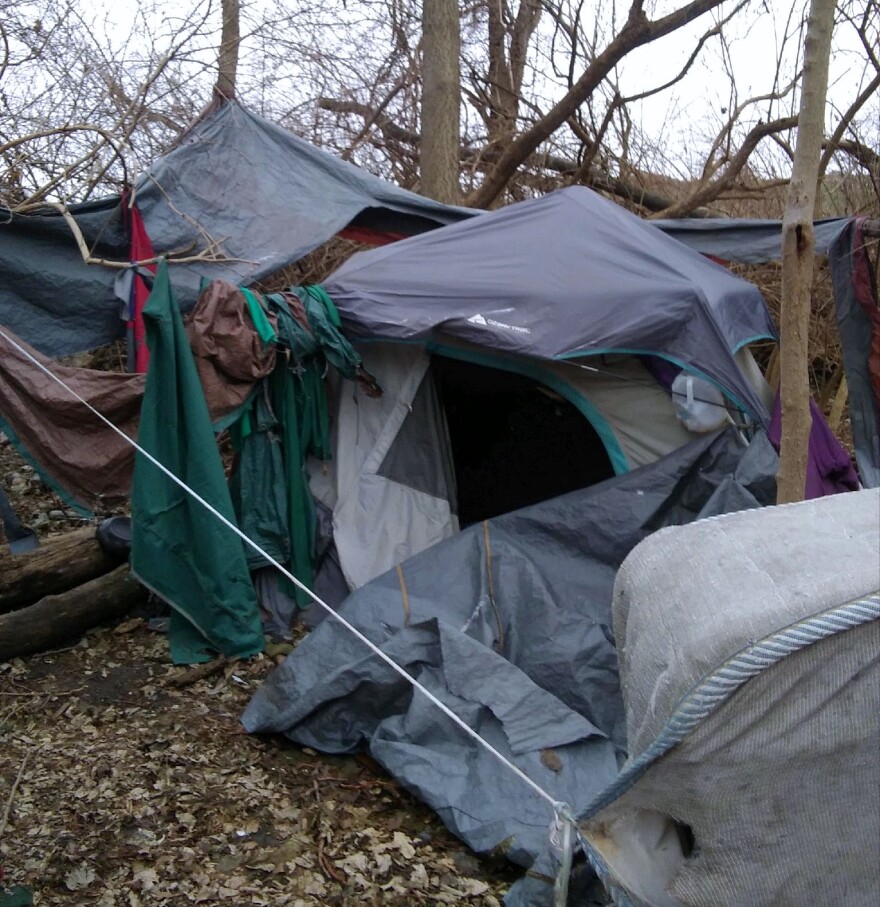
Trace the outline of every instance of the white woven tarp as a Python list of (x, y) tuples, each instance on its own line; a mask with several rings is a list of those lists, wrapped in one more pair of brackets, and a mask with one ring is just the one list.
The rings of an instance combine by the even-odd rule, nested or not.
[(880, 627), (877, 591), (880, 586), (880, 491), (870, 490), (784, 507), (738, 513), (658, 532), (637, 546), (621, 566), (614, 590), (614, 622), (626, 711), (629, 759), (617, 784), (590, 810), (583, 829), (620, 902), (659, 907), (670, 905), (875, 905), (880, 902)]

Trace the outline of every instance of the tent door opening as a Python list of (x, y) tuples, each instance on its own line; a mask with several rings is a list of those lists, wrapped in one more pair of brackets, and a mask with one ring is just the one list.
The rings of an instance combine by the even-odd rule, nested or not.
[(436, 355), (432, 357), (431, 371), (448, 424), (456, 482), (459, 523), (462, 527), (597, 483), (614, 475), (610, 459), (597, 432), (577, 408), (550, 388), (530, 378), (512, 372)]

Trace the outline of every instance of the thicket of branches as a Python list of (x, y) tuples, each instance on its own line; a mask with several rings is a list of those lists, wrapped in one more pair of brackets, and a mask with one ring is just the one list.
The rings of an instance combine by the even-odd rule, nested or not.
[[(675, 216), (722, 212), (780, 215), (793, 152), (792, 128), (799, 95), (804, 3), (770, 8), (764, 0), (651, 2), (619, 6), (612, 0), (469, 0), (461, 4), (460, 188), (463, 202), (488, 207), (572, 183), (589, 184), (652, 215)], [(47, 199), (77, 201), (114, 191), (135, 177), (192, 122), (217, 88), (307, 138), (409, 188), (419, 189), (422, 83), (421, 5), (413, 0), (255, 0), (239, 4), (238, 0), (157, 0), (122, 9), (110, 4), (103, 10), (79, 0), (2, 0), (0, 22), (0, 201), (9, 206), (30, 206)], [(880, 117), (879, 0), (847, 0), (838, 7), (823, 173), (822, 211), (838, 213), (877, 208)], [(218, 48), (232, 65), (233, 82), (217, 83)], [(237, 14), (236, 28), (220, 35), (225, 15)], [(749, 50), (775, 61), (748, 57)]]

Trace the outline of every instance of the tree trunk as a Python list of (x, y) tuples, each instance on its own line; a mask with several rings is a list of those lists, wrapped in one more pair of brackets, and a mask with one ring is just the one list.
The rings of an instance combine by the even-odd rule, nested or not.
[(240, 15), (239, 0), (222, 0), (221, 6), (222, 14), (222, 22), (221, 39), (218, 57), (218, 74), (214, 90), (215, 97), (231, 100), (235, 98), (235, 90), (240, 41)]
[(811, 419), (808, 371), (808, 343), (814, 251), (813, 222), (823, 134), (830, 51), (835, 5), (834, 0), (812, 0), (804, 51), (804, 70), (796, 147), (787, 203), (782, 230), (782, 292), (780, 325), (781, 429), (780, 462), (777, 480), (777, 504), (799, 501), (804, 499)]
[(460, 42), (459, 8), (456, 0), (424, 0), (422, 19), (423, 32), (422, 101), (422, 137), (420, 151), (421, 194), (449, 204), (457, 204), (460, 200), (459, 174)]
[(53, 648), (80, 636), (87, 630), (107, 621), (123, 616), (133, 607), (146, 602), (149, 594), (130, 574), (128, 566), (122, 565), (111, 572), (58, 595), (47, 596), (35, 604), (0, 617), (0, 662)]
[(118, 561), (104, 553), (95, 537), (95, 530), (91, 528), (68, 533), (56, 540), (47, 541), (42, 547), (26, 554), (0, 556), (0, 614), (24, 607), (46, 596), (64, 591), (108, 572), (118, 565)]

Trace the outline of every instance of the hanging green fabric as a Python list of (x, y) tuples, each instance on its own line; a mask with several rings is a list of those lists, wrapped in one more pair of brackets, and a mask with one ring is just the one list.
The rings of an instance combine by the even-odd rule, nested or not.
[(269, 321), (265, 311), (257, 298), (253, 292), (246, 288), (240, 288), (248, 304), (250, 314), (256, 330), (262, 341), (266, 344), (272, 343), (277, 340), (277, 336), (276, 332)]
[[(251, 656), (261, 651), (264, 644), (256, 596), (250, 579), (242, 543), (234, 533), (142, 455), (136, 455), (132, 496), (132, 572), (142, 583), (173, 606), (169, 636), (172, 658), (176, 664), (208, 661), (214, 652), (237, 658)], [(183, 324), (172, 294), (165, 261), (160, 266), (144, 313), (150, 362), (143, 399), (138, 442), (228, 520), (236, 522), (206, 403)]]
[[(272, 389), (268, 379), (263, 379), (250, 403), (250, 409), (242, 414), (241, 422), (248, 422), (248, 433), (239, 433), (235, 424), (231, 433), (237, 453), (235, 469), (229, 481), (229, 488), (239, 526), (246, 536), (282, 565), (290, 561), (291, 545), (289, 532), (288, 497), (285, 476), (285, 441), (271, 402)], [(269, 564), (264, 557), (252, 549), (245, 550), (248, 567), (253, 570)]]
[[(340, 318), (331, 300), (321, 288), (297, 288), (293, 291), (303, 307), (299, 317), (290, 308), (297, 301), (287, 294), (272, 294), (264, 299), (277, 324), (277, 366), (230, 429), (238, 453), (238, 466), (230, 485), (241, 527), (280, 561), (307, 587), (312, 588), (317, 516), (310, 489), (306, 462), (309, 456), (324, 460), (330, 459), (329, 416), (323, 379), (329, 362), (347, 378), (357, 377), (362, 360), (339, 330)], [(308, 595), (289, 581), (282, 581), (282, 587), (301, 607), (311, 603)], [(245, 292), (253, 316), (254, 306), (265, 312), (255, 294)], [(259, 558), (249, 558), (250, 567), (260, 566)]]

